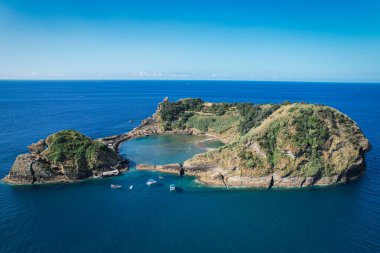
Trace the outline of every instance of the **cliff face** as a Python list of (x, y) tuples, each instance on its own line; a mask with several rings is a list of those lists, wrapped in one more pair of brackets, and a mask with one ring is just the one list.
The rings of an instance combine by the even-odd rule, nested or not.
[(126, 164), (123, 160), (117, 153), (100, 142), (92, 140), (78, 132), (73, 130), (65, 130), (51, 135), (47, 138), (29, 146), (30, 153), (26, 154), (22, 154), (17, 157), (8, 176), (3, 181), (15, 184), (27, 184), (57, 182), (70, 182), (93, 176), (102, 176), (103, 172), (115, 170), (116, 171), (127, 169)]
[(3, 181), (18, 184), (53, 182), (70, 182), (93, 176), (108, 175), (110, 171), (118, 173), (125, 168), (125, 162), (117, 153), (119, 144), (132, 138), (140, 136), (172, 133), (195, 134), (207, 134), (219, 138), (227, 144), (218, 149), (194, 156), (182, 164), (155, 166), (139, 165), (136, 169), (155, 170), (172, 173), (183, 173), (196, 176), (200, 182), (212, 185), (242, 187), (305, 187), (313, 185), (327, 185), (347, 182), (361, 176), (365, 169), (365, 154), (369, 149), (369, 143), (355, 122), (345, 115), (329, 106), (286, 102), (280, 105), (273, 104), (259, 105), (244, 103), (208, 103), (198, 99), (183, 99), (176, 102), (169, 102), (166, 98), (158, 107), (156, 113), (142, 122), (139, 126), (128, 133), (94, 140), (72, 130), (61, 131), (27, 147), (31, 153), (18, 155), (9, 174)]
[(197, 133), (210, 133), (226, 141), (226, 145), (216, 150), (197, 155), (184, 162), (183, 167), (187, 174), (196, 175), (201, 182), (208, 184), (226, 186), (259, 187), (302, 187), (314, 185), (326, 185), (340, 183), (355, 179), (363, 173), (365, 168), (365, 153), (369, 148), (369, 143), (354, 121), (333, 108), (325, 106), (300, 103), (285, 103), (281, 105), (219, 104), (206, 103), (200, 100), (187, 99), (172, 103), (164, 102), (159, 109), (160, 122), (163, 129), (189, 131)]

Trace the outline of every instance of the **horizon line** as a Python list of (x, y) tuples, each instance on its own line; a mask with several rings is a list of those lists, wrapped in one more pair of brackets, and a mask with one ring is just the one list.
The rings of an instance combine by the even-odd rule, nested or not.
[(362, 83), (369, 84), (380, 84), (380, 81), (327, 81), (293, 80), (259, 80), (237, 79), (12, 79), (14, 78), (2, 79), (0, 77), (0, 82), (6, 81), (23, 82), (21, 81), (40, 82), (57, 82), (74, 81), (79, 82), (84, 81), (82, 82), (89, 81), (100, 81), (98, 82), (107, 81), (113, 81), (117, 82), (128, 81), (165, 81), (172, 82), (176, 81), (183, 82), (199, 82), (203, 81), (218, 82), (254, 82), (259, 83), (257, 82), (267, 83), (271, 82), (286, 83), (349, 83), (358, 84)]

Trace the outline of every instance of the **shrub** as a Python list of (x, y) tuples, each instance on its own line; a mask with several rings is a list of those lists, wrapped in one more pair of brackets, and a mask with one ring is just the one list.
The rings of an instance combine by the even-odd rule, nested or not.
[(203, 107), (203, 103), (205, 103), (200, 99), (185, 99), (175, 102), (167, 102), (161, 103), (162, 107), (159, 113), (160, 117), (164, 121), (172, 122), (179, 119), (186, 111), (201, 111)]
[(307, 177), (316, 177), (320, 175), (322, 173), (323, 169), (323, 164), (320, 158), (314, 157), (313, 157), (303, 166), (300, 173)]
[(277, 139), (280, 131), (283, 124), (283, 122), (279, 121), (275, 121), (270, 125), (268, 129), (265, 133), (260, 142), (261, 146), (267, 151), (267, 155), (268, 161), (271, 165), (273, 167), (274, 167), (279, 159), (279, 154), (277, 148)]
[(195, 128), (201, 130), (199, 131), (207, 132), (209, 127), (213, 122), (213, 118), (211, 117), (204, 116), (198, 115), (193, 115), (195, 116), (190, 117), (186, 123), (186, 126), (190, 128)]
[(295, 141), (298, 146), (308, 151), (307, 153), (310, 155), (318, 155), (318, 150), (321, 150), (323, 145), (329, 136), (328, 129), (322, 120), (316, 114), (312, 108), (300, 109), (300, 115), (294, 118), (293, 124), (296, 126), (297, 132), (295, 136)]
[(66, 163), (71, 164), (73, 170), (75, 169), (80, 171), (84, 171), (88, 169), (93, 169), (97, 167), (100, 162), (118, 161), (118, 155), (112, 150), (103, 144), (97, 141), (94, 141), (80, 133), (73, 130), (65, 130), (49, 136), (46, 141), (49, 147), (44, 151), (50, 161), (56, 164), (61, 163)]
[(261, 124), (263, 120), (267, 118), (270, 115), (276, 110), (279, 108), (279, 105), (272, 105), (265, 107), (263, 107), (259, 105), (255, 105), (248, 103), (242, 103), (244, 104), (239, 104), (238, 103), (237, 108), (241, 117), (240, 123), (238, 129), (241, 134), (244, 134), (254, 127), (256, 127)]
[(236, 103), (213, 103), (210, 107), (204, 108), (203, 112), (210, 113), (214, 114), (218, 116), (222, 116), (226, 114), (230, 109), (236, 106)]
[(262, 160), (251, 152), (246, 150), (244, 150), (239, 153), (239, 156), (243, 162), (243, 167), (245, 167), (247, 169), (260, 169), (264, 168), (264, 164)]

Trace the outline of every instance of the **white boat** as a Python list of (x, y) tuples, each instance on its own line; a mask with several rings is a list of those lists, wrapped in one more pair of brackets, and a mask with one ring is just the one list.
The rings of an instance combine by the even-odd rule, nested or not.
[(175, 191), (176, 189), (175, 185), (174, 184), (170, 184), (170, 188), (169, 186), (170, 191)]
[(118, 169), (115, 169), (113, 170), (102, 172), (102, 177), (106, 177), (115, 176), (119, 175), (120, 173)]
[(116, 189), (116, 188), (120, 188), (123, 186), (119, 185), (111, 184), (111, 188)]
[(157, 183), (157, 181), (152, 179), (149, 179), (146, 184), (149, 186), (153, 184)]
[(129, 188), (129, 190), (132, 190), (133, 189), (133, 185), (130, 185)]
[(159, 179), (163, 180), (161, 179), (165, 178), (163, 176), (159, 176)]

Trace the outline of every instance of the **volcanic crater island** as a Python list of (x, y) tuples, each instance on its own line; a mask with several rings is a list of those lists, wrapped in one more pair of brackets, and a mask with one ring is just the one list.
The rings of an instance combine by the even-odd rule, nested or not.
[(116, 176), (128, 170), (129, 161), (119, 154), (119, 145), (133, 138), (154, 135), (176, 134), (203, 135), (222, 141), (223, 146), (196, 155), (182, 163), (158, 165), (137, 164), (136, 169), (195, 176), (198, 182), (207, 185), (229, 187), (264, 188), (279, 187), (299, 188), (317, 185), (328, 185), (344, 183), (358, 178), (365, 172), (365, 155), (371, 146), (356, 123), (346, 115), (333, 108), (323, 105), (285, 102), (281, 104), (224, 103), (211, 103), (198, 99), (188, 98), (172, 102), (165, 98), (158, 106), (157, 111), (150, 117), (142, 121), (140, 126), (127, 133), (93, 140), (74, 130), (63, 130), (28, 146), (29, 153), (18, 155), (9, 173), (2, 181), (12, 184), (28, 184), (74, 182), (91, 177), (101, 177)]

